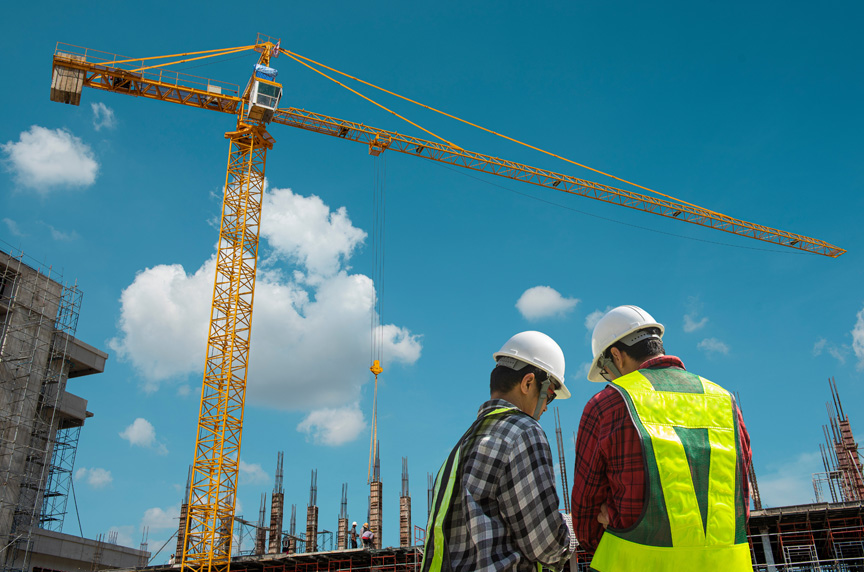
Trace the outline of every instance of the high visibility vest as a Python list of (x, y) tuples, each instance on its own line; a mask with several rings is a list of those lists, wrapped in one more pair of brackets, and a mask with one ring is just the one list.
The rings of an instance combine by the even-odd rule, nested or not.
[(657, 572), (691, 570), (702, 572), (724, 572), (753, 571), (746, 533), (746, 517), (742, 479), (742, 458), (736, 409), (731, 395), (721, 387), (694, 374), (675, 368), (639, 370), (618, 378), (610, 384), (624, 397), (631, 418), (640, 436), (647, 475), (647, 488), (644, 508), (638, 522), (625, 529), (606, 528), (592, 561), (591, 568), (599, 572)]
[[(471, 439), (496, 418), (521, 411), (515, 407), (502, 407), (493, 410), (476, 420), (455, 446), (437, 474), (433, 494), (433, 504), (428, 523), (421, 568), (421, 572), (445, 572), (451, 569), (446, 547), (447, 532), (444, 528), (451, 510), (453, 498), (459, 495), (461, 484), (459, 480), (461, 464), (462, 449)], [(538, 562), (536, 570), (541, 571), (541, 566)]]

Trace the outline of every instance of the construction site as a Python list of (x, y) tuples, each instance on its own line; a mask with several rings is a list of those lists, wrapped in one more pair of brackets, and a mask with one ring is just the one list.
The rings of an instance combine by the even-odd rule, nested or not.
[[(384, 371), (383, 342), (375, 340), (381, 328), (379, 305), (373, 313), (371, 374), (375, 377), (369, 452), (368, 498), (363, 498), (364, 518), (353, 531), (348, 512), (348, 483), (342, 485), (340, 516), (332, 522), (319, 514), (317, 469), (310, 466), (308, 497), (288, 498), (283, 484), (286, 451), (273, 451), (276, 470), (272, 489), (261, 491), (256, 521), (241, 518), (236, 511), (240, 454), (267, 153), (275, 147), (270, 125), (285, 125), (366, 145), (372, 158), (395, 152), (633, 209), (798, 251), (835, 258), (846, 251), (825, 241), (740, 220), (667, 196), (626, 190), (466, 150), (409, 121), (439, 141), (427, 140), (295, 108), (279, 107), (282, 91), (274, 61), (281, 54), (342, 85), (319, 68), (341, 73), (281, 47), (281, 40), (259, 34), (254, 45), (140, 60), (61, 43), (54, 50), (50, 101), (79, 106), (84, 88), (137, 97), (140, 105), (172, 103), (235, 117), (237, 125), (225, 134), (230, 144), (194, 454), (180, 499), (180, 521), (166, 548), (149, 545), (146, 530), (138, 549), (119, 546), (115, 532), (88, 539), (61, 530), (73, 513), (75, 461), (80, 433), (91, 416), (86, 399), (69, 392), (69, 381), (86, 397), (86, 376), (103, 374), (109, 354), (76, 338), (82, 294), (77, 284), (20, 252), (0, 250), (0, 535), (3, 572), (94, 572), (98, 570), (192, 570), (196, 572), (329, 572), (342, 571), (419, 572), (428, 521), (433, 508), (433, 474), (425, 474), (424, 502), (412, 504), (408, 457), (402, 456), (401, 484), (383, 484), (377, 427), (378, 376)], [(812, 429), (825, 470), (812, 475), (813, 504), (764, 508), (755, 471), (750, 469), (751, 508), (747, 534), (754, 571), (864, 572), (864, 471), (851, 420), (844, 410), (837, 381), (830, 379), (826, 423)], [(169, 65), (252, 51), (259, 59), (245, 87), (171, 71)], [(554, 409), (562, 513), (569, 514), (573, 468), (566, 463), (566, 444), (558, 409)], [(384, 491), (398, 491), (399, 514), (384, 514)], [(592, 554), (578, 549), (570, 571), (588, 571)], [(377, 264), (384, 229), (376, 226), (371, 232)], [(384, 531), (398, 530), (399, 546), (383, 546)], [(358, 536), (364, 522), (374, 535), (367, 547)], [(383, 224), (383, 196), (376, 199), (376, 224)], [(154, 564), (157, 554), (175, 554), (170, 564)], [(378, 265), (372, 278), (378, 285), (384, 268)]]

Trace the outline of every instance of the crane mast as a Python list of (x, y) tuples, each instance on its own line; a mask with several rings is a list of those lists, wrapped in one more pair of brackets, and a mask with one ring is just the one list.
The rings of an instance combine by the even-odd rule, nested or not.
[(260, 54), (256, 70), (243, 90), (237, 85), (167, 70), (164, 64), (151, 65), (154, 58), (134, 60), (86, 48), (58, 43), (53, 58), (51, 100), (79, 106), (83, 86), (236, 115), (236, 128), (226, 133), (229, 149), (204, 374), (186, 524), (186, 538), (181, 565), (196, 571), (229, 572), (246, 386), (266, 158), (275, 141), (267, 130), (267, 124), (273, 122), (366, 144), (373, 156), (389, 150), (574, 194), (829, 257), (840, 256), (846, 251), (824, 241), (733, 218), (690, 204), (642, 194), (466, 150), (452, 145), (426, 140), (296, 108), (277, 109), (282, 89), (269, 65), (271, 57), (279, 56), (279, 42), (259, 34), (255, 45), (181, 55), (197, 59), (254, 49)]
[[(274, 43), (259, 44), (261, 53), (256, 71), (246, 88), (239, 109), (236, 129), (225, 134), (230, 146), (224, 193), (208, 338), (186, 526), (186, 541), (182, 557), (182, 567), (198, 571), (229, 572), (249, 354), (261, 215), (265, 176), (266, 156), (274, 141), (266, 129), (282, 90), (273, 80), (275, 76), (258, 77), (262, 67), (266, 70)], [(260, 106), (257, 96), (263, 90), (276, 100)]]

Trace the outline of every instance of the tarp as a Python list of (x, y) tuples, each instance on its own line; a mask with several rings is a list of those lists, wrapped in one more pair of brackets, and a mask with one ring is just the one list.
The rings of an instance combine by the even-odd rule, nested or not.
[(255, 64), (255, 73), (256, 77), (262, 78), (267, 80), (274, 81), (278, 74), (278, 70), (261, 64)]

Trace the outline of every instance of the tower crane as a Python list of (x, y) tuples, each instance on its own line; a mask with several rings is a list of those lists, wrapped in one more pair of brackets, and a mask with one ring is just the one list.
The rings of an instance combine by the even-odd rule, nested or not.
[[(83, 87), (91, 88), (235, 115), (235, 128), (225, 134), (229, 147), (213, 295), (190, 492), (182, 566), (197, 571), (227, 572), (229, 568), (238, 474), (266, 156), (275, 141), (266, 129), (272, 122), (365, 144), (373, 157), (390, 150), (651, 213), (787, 247), (831, 257), (840, 256), (846, 251), (825, 241), (741, 220), (665, 196), (655, 197), (463, 149), (447, 142), (436, 142), (296, 108), (278, 108), (282, 90), (270, 60), (283, 52), (280, 41), (260, 34), (252, 45), (155, 57), (134, 59), (58, 42), (53, 57), (51, 100), (79, 106)], [(236, 85), (168, 70), (170, 65), (253, 50), (259, 54), (255, 70), (243, 89)]]

